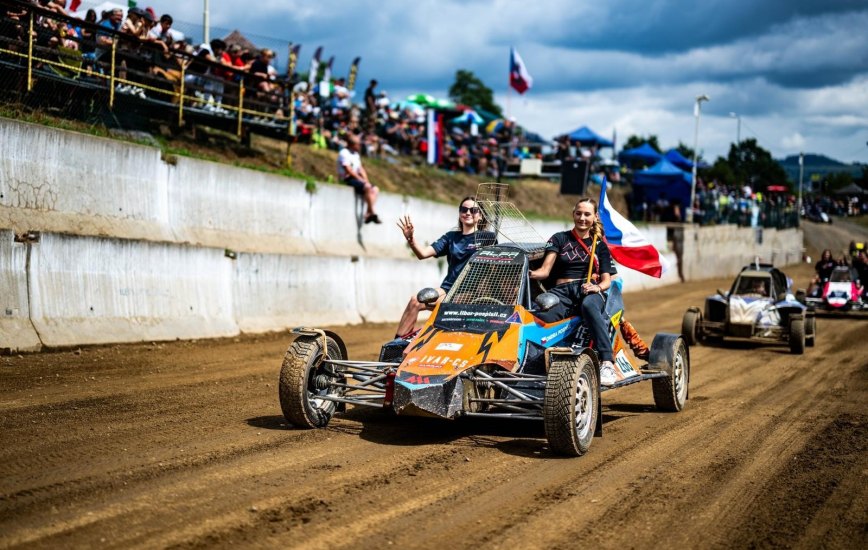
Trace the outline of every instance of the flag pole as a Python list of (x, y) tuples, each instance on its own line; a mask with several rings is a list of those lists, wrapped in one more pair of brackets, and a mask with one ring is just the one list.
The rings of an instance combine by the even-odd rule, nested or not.
[[(596, 246), (597, 244), (598, 237), (595, 233), (592, 244), (589, 260), (588, 273), (586, 282), (590, 284), (593, 271), (593, 265)], [(606, 179), (605, 174), (602, 179), (602, 184), (601, 197), (600, 201), (601, 205), (605, 197), (606, 183)], [(597, 214), (599, 218), (600, 205), (597, 205)]]
[(594, 259), (595, 251), (598, 239), (596, 235), (594, 235), (590, 254), (589, 259), (588, 273), (586, 282), (590, 284), (593, 271)]

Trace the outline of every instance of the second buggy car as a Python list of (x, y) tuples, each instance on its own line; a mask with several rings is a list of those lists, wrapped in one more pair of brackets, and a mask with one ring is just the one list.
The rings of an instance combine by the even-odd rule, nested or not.
[(807, 294), (800, 291), (797, 295), (798, 300), (806, 305), (809, 310), (818, 313), (841, 314), (856, 312), (868, 311), (868, 305), (864, 302), (861, 290), (857, 283), (852, 269), (847, 266), (839, 266), (834, 268), (828, 279), (820, 282), (816, 287), (815, 293)]
[(682, 336), (689, 345), (728, 338), (750, 339), (772, 343), (783, 342), (788, 344), (792, 353), (803, 354), (807, 346), (814, 346), (816, 335), (816, 325), (814, 315), (790, 293), (791, 281), (782, 271), (770, 264), (756, 263), (742, 268), (728, 292), (718, 290), (716, 294), (706, 298), (704, 310), (691, 306), (684, 314), (682, 324)]

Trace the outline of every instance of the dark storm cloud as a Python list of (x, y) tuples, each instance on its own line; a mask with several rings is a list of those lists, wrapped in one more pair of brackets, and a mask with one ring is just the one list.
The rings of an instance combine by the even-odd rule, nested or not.
[(508, 46), (518, 46), (535, 80), (536, 93), (564, 90), (597, 90), (656, 83), (684, 83), (704, 79), (728, 84), (759, 77), (784, 87), (811, 88), (843, 83), (868, 70), (868, 6), (864, 0), (711, 0), (690, 2), (667, 0), (616, 0), (607, 2), (543, 1), (531, 5), (503, 0), (386, 2), (367, 0), (351, 2), (329, 0), (313, 3), (301, 0), (260, 0), (254, 9), (240, 10), (237, 5), (223, 0), (212, 0), (212, 22), (217, 26), (255, 30), (258, 34), (279, 37), (303, 45), (300, 67), (303, 72), (316, 46), (325, 45), (326, 58), (336, 55), (335, 68), (345, 67), (357, 54), (363, 57), (360, 78), (376, 77), (391, 87), (446, 90), (458, 68), (470, 69), (496, 90), (505, 90)]
[(821, 15), (837, 14), (866, 9), (864, 0), (723, 0), (684, 2), (651, 0), (646, 2), (622, 0), (606, 3), (601, 9), (574, 16), (569, 13), (546, 33), (541, 35), (540, 43), (563, 48), (589, 50), (614, 50), (653, 56), (725, 44), (741, 39), (761, 36), (776, 26)]

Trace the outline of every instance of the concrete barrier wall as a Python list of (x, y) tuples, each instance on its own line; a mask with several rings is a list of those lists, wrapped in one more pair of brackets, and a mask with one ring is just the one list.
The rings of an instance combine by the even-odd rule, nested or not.
[(0, 119), (0, 141), (3, 145), (3, 154), (0, 158), (0, 221), (4, 222), (0, 227), (22, 231), (30, 229), (96, 235), (114, 235), (132, 239), (172, 240), (167, 223), (167, 165), (161, 161), (159, 149), (2, 119)]
[(149, 242), (50, 234), (43, 234), (39, 242), (31, 245), (31, 262), (29, 271), (31, 319), (44, 345), (64, 346), (88, 343), (183, 339), (232, 335), (238, 332), (233, 311), (231, 261), (224, 257), (221, 250)]
[(300, 182), (275, 175), (213, 163), (179, 157), (168, 174), (169, 225), (175, 241), (205, 246), (243, 251), (309, 255), (316, 252), (311, 233), (315, 222), (311, 214), (312, 197)]
[(405, 260), (363, 257), (358, 263), (355, 278), (355, 287), (357, 291), (357, 310), (366, 322), (397, 322), (411, 297), (424, 287), (438, 287), (445, 275), (445, 262), (429, 259), (420, 262), (414, 258)]
[(268, 255), (262, 254), (241, 254), (234, 264), (232, 301), (235, 305), (236, 320), (240, 330), (247, 332), (261, 332), (299, 326), (317, 326), (327, 324), (354, 324), (362, 321), (356, 306), (357, 290), (354, 284), (356, 267), (350, 257)]
[(30, 319), (30, 314), (27, 284), (27, 246), (14, 241), (14, 235), (12, 231), (0, 230), (0, 350), (21, 351), (31, 351), (40, 349), (40, 340)]
[(803, 248), (803, 235), (800, 229), (775, 230), (771, 229), (742, 228), (728, 225), (701, 228), (684, 227), (683, 254), (682, 270), (685, 280), (696, 280), (735, 275), (742, 267), (758, 258), (763, 262), (769, 262), (781, 266), (800, 262)]
[[(438, 286), (445, 272), (444, 260), (416, 261), (395, 224), (400, 215), (412, 215), (418, 242), (429, 244), (458, 224), (457, 204), (442, 204), (399, 195), (381, 194), (377, 210), (384, 224), (358, 224), (364, 206), (348, 186), (317, 183), (312, 193), (302, 181), (186, 158), (163, 162), (159, 150), (0, 118), (0, 140), (6, 145), (0, 168), (0, 262), (0, 349), (32, 349), (40, 343), (53, 346), (231, 335), (242, 331), (257, 332), (297, 326), (398, 320), (409, 296), (425, 286)], [(764, 231), (762, 243), (757, 243), (754, 230), (723, 226), (714, 228), (685, 228), (682, 270), (687, 280), (730, 275), (756, 255), (782, 265), (797, 261), (802, 248), (800, 231)], [(676, 268), (659, 280), (620, 268), (626, 293), (679, 281)], [(668, 245), (666, 226), (649, 226), (642, 230), (674, 266), (676, 260)], [(532, 221), (541, 241), (572, 226), (567, 212), (561, 221)], [(11, 230), (42, 230), (41, 242), (26, 245), (13, 243)], [(223, 253), (226, 248), (234, 252), (234, 259)]]

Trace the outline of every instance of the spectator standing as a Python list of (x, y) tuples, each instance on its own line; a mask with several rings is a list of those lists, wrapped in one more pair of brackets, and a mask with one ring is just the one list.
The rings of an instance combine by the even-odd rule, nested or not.
[[(120, 31), (123, 18), (123, 12), (121, 8), (116, 8), (108, 12), (103, 12), (103, 16), (99, 24), (100, 27), (112, 31)], [(115, 39), (113, 35), (108, 33), (98, 33), (96, 39), (97, 46), (96, 55), (97, 60), (101, 60), (104, 55), (109, 52)]]
[(355, 135), (350, 135), (347, 141), (347, 146), (340, 150), (337, 161), (339, 178), (341, 182), (354, 188), (355, 192), (362, 197), (366, 205), (366, 212), (363, 223), (382, 223), (375, 211), (375, 205), (379, 191), (378, 187), (371, 184), (361, 162), (359, 137)]
[(211, 51), (211, 59), (219, 65), (211, 68), (211, 73), (214, 78), (210, 84), (211, 91), (213, 102), (209, 100), (206, 109), (222, 114), (228, 114), (228, 111), (222, 107), (223, 95), (226, 81), (231, 81), (234, 77), (233, 73), (229, 68), (233, 67), (232, 59), (226, 51), (227, 47), (226, 43), (220, 39), (214, 39), (210, 41)]
[(364, 93), (366, 123), (365, 128), (368, 133), (373, 133), (377, 117), (377, 96), (375, 90), (378, 84), (377, 80), (372, 79), (369, 84)]
[(148, 35), (151, 40), (162, 42), (168, 46), (183, 39), (183, 35), (171, 28), (173, 23), (173, 19), (171, 15), (167, 14), (163, 14), (160, 18), (158, 24), (149, 30)]

